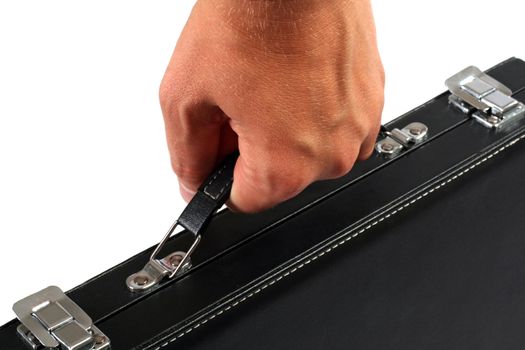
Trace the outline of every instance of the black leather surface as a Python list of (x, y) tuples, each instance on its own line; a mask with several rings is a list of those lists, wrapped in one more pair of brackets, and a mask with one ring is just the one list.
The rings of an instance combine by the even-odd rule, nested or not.
[[(274, 227), (321, 201), (332, 194), (352, 185), (372, 172), (395, 161), (376, 157), (356, 165), (350, 174), (336, 180), (319, 182), (312, 185), (299, 196), (272, 209), (262, 213), (247, 216), (226, 211), (216, 215), (206, 228), (206, 239), (203, 239), (192, 256), (192, 265), (196, 267), (210, 263), (217, 257), (242, 244), (253, 237), (263, 234)], [(148, 260), (154, 247), (151, 247), (68, 292), (69, 296), (78, 304), (97, 322), (108, 318), (129, 306), (142, 300), (156, 291), (152, 290), (144, 293), (131, 293), (123, 282), (128, 276), (141, 269)], [(431, 142), (441, 134), (465, 122), (464, 116), (458, 113), (451, 113), (446, 100), (446, 96), (443, 94), (389, 124), (389, 128), (402, 127), (411, 122), (424, 120), (432, 131), (427, 142)], [(174, 239), (170, 240), (160, 255), (166, 255), (179, 249), (180, 246), (187, 247), (193, 238), (189, 235), (182, 235)], [(524, 62), (511, 60), (504, 65), (495, 68), (493, 75), (505, 81), (515, 79), (509, 72), (514, 65), (519, 68)], [(13, 336), (15, 321), (0, 327), (0, 338)], [(444, 116), (439, 118), (428, 118), (437, 115)], [(166, 283), (176, 283), (176, 279)], [(13, 347), (18, 342), (13, 342)]]
[[(211, 221), (205, 238), (193, 256), (194, 267), (188, 275), (166, 283), (158, 289), (143, 294), (129, 293), (124, 284), (125, 277), (142, 268), (152, 250), (147, 250), (70, 292), (70, 297), (83, 307), (114, 342), (114, 349), (128, 349), (141, 344), (146, 348), (154, 348), (163, 343), (162, 337), (170, 338), (172, 333), (210, 314), (224, 302), (235, 297), (243, 290), (290, 267), (310, 250), (328, 243), (328, 238), (343, 230), (356, 228), (396, 203), (402, 203), (416, 187), (431, 183), (482, 152), (493, 147), (508, 135), (504, 133), (493, 133), (471, 121), (466, 121), (464, 116), (448, 107), (445, 94), (440, 96), (390, 124), (389, 128), (402, 127), (413, 121), (422, 121), (430, 127), (431, 135), (426, 144), (393, 161), (375, 158), (359, 164), (349, 175), (338, 180), (314, 184), (299, 197), (265, 213), (251, 216), (237, 215), (228, 212), (219, 214)], [(525, 87), (525, 64), (519, 60), (512, 60), (492, 70), (491, 74), (515, 90)], [(23, 348), (14, 334), (15, 322), (0, 328), (0, 342), (10, 349)], [(185, 236), (169, 242), (166, 252), (171, 251), (189, 237)], [(316, 329), (302, 328), (306, 334), (314, 333)], [(222, 335), (214, 334), (219, 340)], [(330, 335), (325, 328), (325, 336)]]
[[(154, 348), (200, 322), (229, 307), (248, 295), (302, 263), (306, 254), (313, 249), (319, 251), (336, 244), (340, 239), (330, 239), (335, 233), (348, 231), (359, 232), (359, 228), (372, 226), (378, 216), (396, 210), (412, 197), (404, 198), (416, 184), (420, 183), (422, 192), (429, 186), (435, 186), (441, 182), (442, 174), (466, 157), (467, 153), (476, 155), (483, 144), (489, 145), (495, 142), (498, 137), (473, 122), (457, 128), (428, 145), (383, 169), (319, 204), (283, 223), (261, 236), (218, 258), (212, 263), (194, 270), (190, 275), (171, 286), (158, 291), (148, 298), (132, 305), (118, 314), (100, 323), (100, 327), (115, 331), (113, 340), (124, 348), (136, 347), (141, 339), (150, 339), (139, 348)], [(126, 333), (126, 320), (139, 316), (148, 327), (140, 327), (132, 334)], [(154, 337), (155, 330), (165, 330)], [(434, 182), (428, 184), (428, 178), (435, 178)], [(417, 198), (419, 193), (413, 193), (412, 198)], [(304, 330), (311, 333), (316, 329)], [(192, 325), (185, 324), (193, 321)], [(461, 149), (456, 148), (461, 144)]]
[(378, 225), (373, 231), (323, 258), (316, 264), (311, 264), (247, 302), (239, 305), (217, 319), (175, 341), (165, 349), (391, 349), (523, 349), (525, 345), (525, 218), (524, 211), (525, 185), (525, 140), (482, 165), (386, 222)]

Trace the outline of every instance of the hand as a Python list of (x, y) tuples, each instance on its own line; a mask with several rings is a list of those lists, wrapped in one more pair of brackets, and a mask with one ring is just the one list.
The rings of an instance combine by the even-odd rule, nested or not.
[(177, 175), (183, 197), (188, 201), (217, 163), (226, 155), (238, 148), (240, 153), (234, 172), (234, 180), (229, 206), (242, 212), (255, 212), (271, 207), (298, 194), (315, 180), (336, 178), (348, 173), (358, 159), (364, 159), (371, 155), (378, 132), (383, 104), (384, 74), (377, 47), (371, 7), (368, 0), (198, 0), (180, 37), (160, 87), (160, 97), (173, 169)]

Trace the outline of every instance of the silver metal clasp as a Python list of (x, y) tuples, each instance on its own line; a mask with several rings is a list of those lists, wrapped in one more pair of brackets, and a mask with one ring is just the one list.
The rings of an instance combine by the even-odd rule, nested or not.
[(110, 341), (93, 323), (90, 317), (60, 289), (54, 286), (50, 286), (15, 303), (13, 309), (21, 323), (17, 329), (19, 334), (31, 349), (39, 349), (46, 348), (68, 350), (101, 350), (110, 348)]
[(166, 243), (171, 236), (180, 234), (182, 231), (174, 232), (179, 225), (179, 221), (175, 221), (167, 232), (150, 257), (149, 261), (142, 270), (129, 276), (126, 280), (126, 285), (131, 291), (136, 292), (146, 290), (156, 285), (165, 277), (171, 278), (188, 270), (191, 266), (191, 262), (190, 257), (196, 248), (200, 241), (201, 237), (200, 235), (195, 236), (193, 242), (187, 252), (177, 251), (161, 259), (157, 259), (159, 254)]
[(380, 154), (388, 157), (392, 157), (400, 153), (404, 149), (410, 148), (417, 144), (418, 144), (425, 140), (428, 136), (428, 128), (424, 123), (414, 122), (401, 129), (396, 128), (389, 132), (386, 132), (386, 137), (376, 143), (376, 151)]
[(523, 117), (525, 114), (525, 105), (512, 97), (512, 92), (509, 88), (476, 67), (470, 66), (446, 80), (445, 84), (452, 94), (449, 97), (449, 103), (456, 107), (464, 113), (472, 116), (476, 121), (489, 128), (499, 128), (510, 121)]

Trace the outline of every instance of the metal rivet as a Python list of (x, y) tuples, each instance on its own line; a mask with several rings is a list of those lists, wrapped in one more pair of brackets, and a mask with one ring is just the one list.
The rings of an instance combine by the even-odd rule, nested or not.
[(149, 281), (149, 280), (146, 276), (138, 275), (140, 276), (136, 276), (133, 281), (134, 281), (134, 283), (140, 286), (146, 285)]
[(106, 338), (105, 336), (100, 334), (96, 334), (93, 338), (96, 345), (104, 344), (107, 340), (107, 336)]
[(174, 267), (178, 266), (183, 259), (185, 257), (181, 254), (173, 254), (169, 259), (169, 261), (170, 265)]
[(491, 116), (487, 118), (487, 120), (490, 124), (494, 124), (494, 125), (499, 123), (500, 121), (500, 119), (496, 116)]
[(390, 152), (394, 150), (394, 145), (393, 145), (390, 143), (384, 143), (381, 145), (381, 149), (385, 152)]
[(421, 135), (422, 131), (422, 129), (418, 128), (411, 128), (409, 131), (411, 135), (417, 136)]

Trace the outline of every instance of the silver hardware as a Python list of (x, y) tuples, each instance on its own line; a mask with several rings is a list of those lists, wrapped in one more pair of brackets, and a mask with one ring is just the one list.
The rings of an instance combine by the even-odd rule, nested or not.
[(100, 346), (109, 342), (109, 340), (105, 335), (101, 334), (95, 334), (93, 338), (95, 344)]
[(31, 332), (22, 324), (17, 327), (17, 331), (18, 333), (29, 347), (34, 350), (38, 349), (39, 348), (41, 344)]
[(65, 350), (96, 350), (109, 349), (110, 341), (93, 323), (90, 317), (75, 303), (57, 287), (51, 286), (25, 298), (15, 303), (13, 309), (21, 323), (17, 329), (20, 336), (31, 349), (49, 348)]
[(393, 156), (399, 153), (403, 148), (402, 144), (389, 137), (387, 137), (384, 139), (379, 141), (376, 145), (376, 149), (378, 153), (389, 156)]
[(388, 157), (392, 157), (400, 153), (403, 149), (412, 147), (412, 146), (420, 143), (428, 137), (428, 128), (424, 123), (414, 122), (401, 129), (394, 129), (391, 131), (386, 133), (387, 135), (385, 138), (377, 142), (376, 146), (376, 150), (378, 153)]
[(500, 121), (500, 120), (501, 119), (496, 116), (490, 116), (488, 117), (487, 118), (487, 122), (493, 125), (497, 125)]
[(471, 115), (476, 121), (489, 128), (499, 128), (508, 122), (525, 116), (525, 105), (512, 97), (512, 91), (507, 87), (474, 66), (470, 66), (445, 81), (445, 83), (451, 94), (448, 102), (464, 113)]
[(177, 251), (161, 259), (156, 258), (168, 240), (173, 235), (178, 236), (182, 231), (174, 232), (179, 225), (179, 221), (175, 221), (167, 232), (150, 257), (149, 261), (142, 270), (129, 276), (126, 280), (127, 287), (134, 292), (146, 290), (156, 285), (165, 277), (171, 278), (188, 270), (191, 266), (191, 261), (190, 257), (200, 241), (200, 235), (197, 235), (187, 252)]

